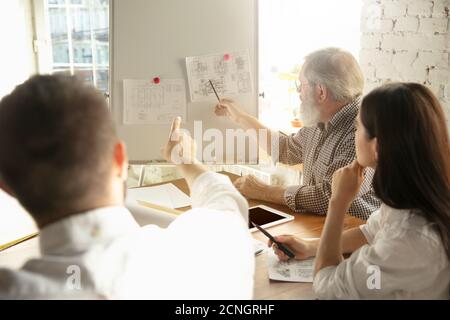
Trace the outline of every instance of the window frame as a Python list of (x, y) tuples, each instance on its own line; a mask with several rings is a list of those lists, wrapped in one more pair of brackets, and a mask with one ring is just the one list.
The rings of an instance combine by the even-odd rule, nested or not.
[[(33, 4), (34, 17), (35, 37), (33, 43), (34, 50), (37, 58), (37, 70), (39, 74), (50, 74), (60, 69), (67, 68), (71, 75), (74, 75), (76, 70), (86, 68), (92, 69), (93, 84), (96, 88), (98, 84), (98, 77), (97, 72), (100, 70), (108, 70), (109, 74), (108, 81), (108, 89), (104, 94), (108, 97), (111, 85), (110, 79), (111, 66), (111, 11), (112, 1), (109, 0), (108, 10), (109, 20), (108, 28), (109, 28), (108, 54), (109, 58), (107, 64), (98, 64), (97, 42), (95, 39), (95, 33), (93, 28), (93, 24), (95, 9), (103, 8), (102, 6), (77, 4), (64, 4), (48, 5), (46, 0), (32, 0)], [(92, 53), (92, 63), (75, 63), (74, 58), (74, 52), (72, 31), (72, 21), (70, 13), (73, 8), (88, 9), (90, 22), (89, 27), (90, 36), (89, 40)], [(53, 51), (50, 25), (49, 8), (60, 8), (66, 10), (66, 22), (69, 58), (69, 63), (53, 63)]]

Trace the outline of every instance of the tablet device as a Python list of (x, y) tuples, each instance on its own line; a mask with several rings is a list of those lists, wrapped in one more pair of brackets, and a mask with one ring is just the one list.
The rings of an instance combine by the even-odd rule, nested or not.
[(273, 226), (290, 221), (294, 220), (293, 216), (275, 209), (263, 205), (259, 205), (254, 207), (249, 208), (249, 228), (252, 233), (258, 230), (258, 229), (252, 225), (252, 222), (264, 228)]

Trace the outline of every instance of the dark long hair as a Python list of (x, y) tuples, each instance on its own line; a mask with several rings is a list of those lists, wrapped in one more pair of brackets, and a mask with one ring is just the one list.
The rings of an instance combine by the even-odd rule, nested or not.
[(450, 147), (449, 136), (442, 106), (430, 90), (421, 84), (413, 83), (392, 83), (380, 87), (372, 91), (363, 100), (360, 113), (361, 121), (371, 139), (377, 137), (378, 149), (377, 167), (374, 177), (373, 184), (376, 195), (386, 204), (397, 209), (417, 209), (425, 216), (428, 221), (435, 223), (447, 254), (450, 260), (449, 236), (450, 232)]

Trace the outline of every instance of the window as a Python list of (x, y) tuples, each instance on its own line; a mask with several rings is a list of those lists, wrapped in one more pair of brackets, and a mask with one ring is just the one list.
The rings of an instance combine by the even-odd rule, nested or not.
[[(44, 46), (47, 46), (47, 50), (38, 50), (38, 54), (46, 56), (38, 58), (41, 62), (47, 59), (47, 63), (41, 63), (39, 72), (44, 73), (60, 73), (76, 75), (105, 93), (109, 91), (109, 0), (36, 0), (45, 2), (41, 5), (41, 10), (37, 7), (36, 13), (38, 42), (38, 47), (44, 45), (39, 40), (39, 35), (41, 30), (41, 39), (45, 39)], [(37, 22), (40, 18), (41, 23)]]
[(360, 18), (362, 1), (358, 0), (337, 1), (333, 0), (307, 0), (303, 1), (293, 0), (259, 0), (259, 77), (260, 91), (264, 93), (264, 98), (260, 100), (260, 111), (259, 118), (269, 127), (286, 132), (295, 132), (299, 129), (294, 127), (290, 124), (298, 115), (300, 102), (295, 83), (299, 73), (303, 57), (310, 52), (324, 47), (337, 46), (349, 51), (358, 59), (360, 43)]

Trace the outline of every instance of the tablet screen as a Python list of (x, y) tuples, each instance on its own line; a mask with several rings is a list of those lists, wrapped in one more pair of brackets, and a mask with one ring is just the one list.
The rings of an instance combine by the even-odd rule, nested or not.
[(273, 212), (264, 209), (260, 207), (257, 207), (249, 209), (249, 228), (254, 228), (251, 222), (253, 222), (258, 225), (260, 226), (264, 226), (265, 225), (279, 220), (286, 219), (286, 218)]

